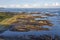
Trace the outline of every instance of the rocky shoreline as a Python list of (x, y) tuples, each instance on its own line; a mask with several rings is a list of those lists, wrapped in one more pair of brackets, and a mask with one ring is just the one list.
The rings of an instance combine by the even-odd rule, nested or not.
[[(44, 13), (39, 13), (39, 12), (26, 13), (26, 12), (22, 12), (20, 13), (18, 12), (18, 13), (17, 12), (15, 13), (15, 12), (5, 12), (5, 13), (4, 12), (0, 12), (0, 14), (2, 14), (3, 15), (4, 14), (4, 15), (8, 15), (9, 16), (9, 18), (7, 16), (6, 19), (2, 20), (0, 23), (1, 25), (8, 25), (8, 28), (5, 26), (5, 28), (7, 28), (6, 30), (8, 29), (10, 29), (10, 31), (20, 31), (20, 32), (26, 32), (26, 31), (37, 30), (38, 31), (38, 30), (49, 30), (49, 28), (43, 28), (43, 26), (49, 26), (49, 27), (52, 27), (54, 25), (52, 24), (51, 20), (48, 20), (48, 17), (51, 17), (51, 16), (57, 16), (56, 14), (48, 14), (48, 13), (46, 13), (44, 14)], [(10, 17), (10, 15), (13, 15)], [(4, 27), (2, 28), (3, 29)], [(3, 13), (3, 14), (2, 13)], [(7, 14), (8, 13), (8, 14)], [(3, 17), (3, 16), (2, 16)]]
[[(49, 17), (44, 14), (40, 13), (20, 13), (19, 15), (17, 14), (16, 20), (18, 20), (11, 25), (13, 27), (9, 30), (14, 31), (22, 31), (22, 32), (26, 31), (37, 30), (37, 31), (40, 30), (50, 30), (48, 28), (44, 28), (41, 26), (46, 26), (44, 25), (49, 26), (53, 26), (53, 24), (49, 21), (51, 20), (45, 20), (44, 18), (48, 19), (46, 18)], [(40, 18), (40, 20), (35, 20), (35, 18)], [(36, 15), (37, 15), (37, 16), (36, 17)], [(39, 15), (39, 16), (38, 17), (38, 15)], [(42, 20), (41, 21), (41, 19), (42, 19)]]

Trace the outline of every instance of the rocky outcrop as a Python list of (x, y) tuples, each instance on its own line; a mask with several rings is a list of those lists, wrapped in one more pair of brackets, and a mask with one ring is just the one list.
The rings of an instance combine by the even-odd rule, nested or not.
[[(35, 20), (36, 16), (34, 16), (31, 14), (20, 14), (16, 16), (16, 22), (14, 22), (11, 26), (13, 27), (9, 30), (14, 31), (25, 31), (38, 30), (50, 30), (48, 28), (44, 28), (41, 26), (53, 26), (53, 24), (48, 20)], [(45, 18), (46, 17), (48, 16), (41, 16)], [(40, 18), (42, 17), (40, 16), (39, 16)], [(35, 14), (36, 14), (36, 13), (35, 12)]]

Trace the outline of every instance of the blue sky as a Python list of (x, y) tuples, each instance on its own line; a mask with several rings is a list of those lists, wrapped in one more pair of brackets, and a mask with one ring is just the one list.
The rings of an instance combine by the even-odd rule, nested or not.
[(60, 7), (60, 0), (0, 0), (0, 7), (11, 8), (53, 8)]

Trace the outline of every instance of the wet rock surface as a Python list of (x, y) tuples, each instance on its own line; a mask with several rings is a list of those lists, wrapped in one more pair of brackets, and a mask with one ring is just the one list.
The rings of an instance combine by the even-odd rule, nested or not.
[[(11, 24), (10, 32), (11, 31), (20, 31), (24, 32), (25, 30), (25, 32), (33, 30), (37, 31), (36, 30), (38, 31), (39, 30), (50, 30), (48, 28), (44, 28), (41, 26), (53, 26), (53, 24), (49, 21), (51, 20), (35, 20), (35, 18), (38, 16), (33, 16), (32, 14), (27, 14), (23, 13), (25, 14), (19, 14), (18, 16), (18, 13), (16, 19), (17, 21)], [(43, 17), (39, 16), (37, 17), (42, 18), (43, 18), (43, 19), (49, 16), (43, 16), (44, 14), (41, 16)], [(34, 14), (34, 13), (33, 12), (33, 14)], [(36, 14), (36, 13), (35, 12), (35, 14)], [(39, 14), (39, 13), (38, 12), (38, 14)]]

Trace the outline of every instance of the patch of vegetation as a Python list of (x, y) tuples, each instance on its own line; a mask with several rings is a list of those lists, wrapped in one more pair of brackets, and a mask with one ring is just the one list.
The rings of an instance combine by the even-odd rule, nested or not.
[(12, 13), (6, 12), (0, 12), (0, 22), (5, 19), (7, 18), (11, 18), (13, 16)]

